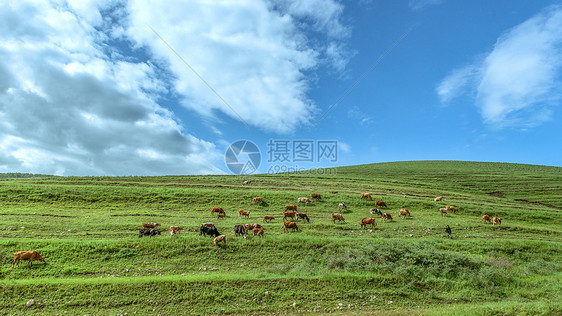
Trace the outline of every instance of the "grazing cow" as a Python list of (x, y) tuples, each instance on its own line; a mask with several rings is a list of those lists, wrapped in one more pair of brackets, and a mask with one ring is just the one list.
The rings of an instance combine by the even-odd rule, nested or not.
[(263, 228), (261, 224), (254, 223), (252, 224), (244, 224), (244, 228), (249, 234), (249, 231), (253, 230), (255, 228)]
[(452, 234), (451, 236), (452, 231), (450, 227), (448, 226), (450, 225), (446, 225), (445, 230), (445, 231), (448, 235), (447, 237), (451, 239), (452, 239)]
[(291, 210), (296, 212), (297, 210), (298, 212), (297, 207), (296, 205), (285, 205), (285, 211), (287, 211)]
[(263, 198), (261, 197), (254, 197), (252, 200), (252, 205), (256, 205), (254, 204), (261, 205), (263, 202)]
[(344, 210), (342, 209), (347, 209), (347, 207), (344, 202), (340, 202), (338, 206), (340, 211)]
[(491, 220), (489, 216), (485, 214), (485, 215), (482, 216), (482, 222), (485, 223), (491, 223)]
[(435, 202), (440, 201), (444, 200), (443, 199), (443, 197), (441, 196), (437, 197), (434, 199)]
[(170, 229), (170, 234), (171, 236), (175, 236), (177, 232), (178, 233), (181, 230), (183, 230), (183, 228), (179, 226), (171, 226), (169, 227)]
[(329, 193), (333, 194), (337, 194), (339, 192), (337, 191), (330, 191)]
[(269, 223), (270, 221), (275, 219), (275, 217), (271, 216), (266, 216), (268, 215), (264, 216), (263, 221)]
[(235, 225), (234, 228), (235, 236), (244, 236), (242, 237), (246, 238), (246, 234), (247, 234), (245, 229), (243, 225)]
[(224, 213), (218, 213), (217, 215), (217, 219), (224, 218), (226, 217), (226, 214)]
[(442, 216), (446, 216), (447, 214), (447, 209), (445, 208), (440, 208), (439, 210)]
[(244, 182), (243, 180), (243, 185), (247, 185), (251, 184), (252, 180), (245, 180)]
[(377, 208), (371, 208), (370, 210), (370, 214), (372, 215), (376, 214), (382, 217), (382, 212)]
[(296, 223), (297, 222), (284, 222), (284, 231), (287, 232), (288, 232), (288, 229), (293, 229), (293, 231), (298, 231), (298, 227)]
[(216, 227), (215, 226), (213, 223), (209, 222), (205, 223), (203, 223), (199, 226), (204, 226), (212, 228)]
[(284, 221), (288, 218), (295, 219), (296, 217), (297, 212), (295, 211), (284, 211), (283, 214), (284, 216), (283, 221)]
[(29, 260), (28, 266), (31, 266), (33, 261), (39, 261), (45, 263), (47, 263), (46, 262), (42, 256), (36, 251), (32, 250), (33, 251), (19, 251), (14, 253), (14, 256), (12, 266), (16, 265), (16, 262), (18, 267), (20, 263), (20, 260)]
[(345, 220), (342, 215), (338, 213), (334, 213), (333, 215), (332, 213), (332, 220), (335, 225), (335, 220), (339, 220), (341, 223), (341, 221), (345, 222)]
[(447, 205), (446, 207), (447, 211), (451, 211), (449, 212), (455, 213), (455, 208), (456, 207), (452, 206)]
[(226, 236), (224, 235), (220, 235), (216, 237), (215, 237), (213, 241), (213, 242), (216, 246), (220, 246), (217, 244), (222, 241), (225, 247), (226, 247)]
[(361, 199), (367, 199), (372, 200), (372, 197), (370, 193), (361, 193)]
[(383, 221), (389, 220), (392, 221), (392, 217), (390, 213), (383, 213), (382, 216)]
[(159, 226), (162, 226), (158, 223), (146, 223), (141, 225), (144, 227), (142, 228), (147, 229), (153, 229)]
[(311, 200), (309, 198), (305, 197), (299, 197), (298, 200), (298, 204), (303, 203), (307, 204), (311, 203)]
[(216, 212), (221, 213), (225, 213), (225, 211), (220, 207), (212, 207), (211, 211), (211, 215), (212, 215)]
[(375, 222), (375, 218), (363, 218), (361, 221), (361, 228), (365, 228), (366, 229), (369, 224), (371, 225), (374, 230), (376, 224)]
[(218, 231), (216, 227), (200, 226), (200, 235), (206, 236), (207, 234), (213, 236), (211, 237), (216, 237), (220, 235), (221, 235)]
[(407, 216), (411, 216), (409, 210), (405, 209), (400, 209), (398, 213), (399, 213), (399, 218), (403, 216), (405, 219), (406, 217)]
[(493, 225), (497, 224), (500, 225), (501, 225), (502, 218), (500, 217), (494, 216), (493, 219)]
[(144, 236), (153, 236), (160, 235), (161, 233), (159, 230), (155, 229), (142, 229), (140, 230), (139, 231), (139, 235), (138, 237), (140, 238)]
[(313, 199), (322, 200), (321, 195), (318, 193), (311, 193), (311, 198)]
[(251, 231), (253, 232), (253, 236), (259, 235), (257, 236), (263, 237), (264, 235), (264, 230), (261, 228), (255, 228)]
[(383, 201), (379, 201), (375, 200), (375, 206), (386, 207), (387, 207), (386, 203)]
[(301, 219), (308, 222), (309, 224), (310, 222), (309, 217), (304, 213), (298, 213), (297, 212), (296, 217), (297, 222), (300, 218)]
[(251, 211), (241, 210), (239, 210), (238, 213), (239, 214), (238, 217), (240, 218), (242, 216), (246, 216), (248, 219)]

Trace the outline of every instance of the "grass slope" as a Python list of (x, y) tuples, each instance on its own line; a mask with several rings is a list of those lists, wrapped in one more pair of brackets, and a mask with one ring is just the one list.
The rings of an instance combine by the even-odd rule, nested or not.
[[(251, 314), (349, 313), (358, 314), (437, 314), (556, 315), (561, 314), (562, 168), (498, 163), (425, 161), (387, 163), (339, 168), (331, 175), (289, 174), (252, 176), (252, 185), (242, 186), (243, 177), (234, 176), (104, 177), (0, 179), (0, 259), (0, 312), (4, 314), (109, 314), (113, 313), (168, 314), (174, 313)], [(311, 223), (299, 223), (300, 232), (284, 233), (282, 227), (282, 208), (313, 192), (322, 194), (324, 199), (298, 209), (311, 217)], [(385, 223), (378, 219), (375, 230), (360, 230), (359, 221), (368, 215), (373, 202), (358, 199), (362, 192), (370, 192), (376, 200), (385, 200), (395, 221)], [(177, 236), (137, 237), (137, 231), (144, 222), (160, 222), (163, 226), (178, 225), (187, 228)], [(31, 268), (10, 266), (13, 251), (37, 249), (49, 264), (34, 263)], [(211, 239), (198, 236), (199, 223), (213, 221), (221, 233), (228, 235), (226, 248), (215, 248)], [(234, 237), (233, 226), (247, 222), (264, 224), (265, 237)], [(341, 201), (346, 202), (345, 223), (332, 223), (330, 216)], [(480, 223), (482, 214), (504, 217), (501, 226)], [(227, 212), (227, 218), (218, 220), (208, 213), (212, 206), (222, 206)], [(437, 208), (453, 204), (458, 212), (441, 217)], [(413, 217), (397, 219), (397, 210), (406, 207)], [(251, 210), (250, 219), (238, 219), (237, 209)], [(443, 238), (444, 225), (452, 226), (454, 239)], [(263, 206), (251, 206), (251, 197), (262, 196), (265, 202)], [(277, 217), (271, 224), (260, 222), (264, 214)], [(433, 202), (434, 196), (444, 196), (444, 202)], [(30, 298), (36, 301), (30, 308), (25, 305)]]

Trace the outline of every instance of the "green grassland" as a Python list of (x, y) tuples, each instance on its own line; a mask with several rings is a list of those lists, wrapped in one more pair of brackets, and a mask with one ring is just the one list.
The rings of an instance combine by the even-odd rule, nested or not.
[[(0, 178), (0, 315), (38, 314), (103, 315), (117, 314), (140, 315), (205, 314), (303, 314), (307, 313), (449, 315), (457, 314), (492, 315), (561, 315), (562, 309), (562, 168), (498, 163), (426, 161), (385, 163), (337, 168), (326, 172), (250, 176), (84, 177), (56, 177)], [(312, 219), (310, 223), (299, 223), (299, 232), (283, 232), (282, 213), (285, 204), (296, 204), (297, 197), (321, 193), (323, 200), (298, 208)], [(374, 202), (359, 199), (362, 192), (370, 192), (375, 199), (385, 201), (394, 219), (391, 223), (377, 219), (376, 229), (360, 229), (360, 219), (368, 216)], [(172, 238), (164, 230), (161, 236), (138, 238), (138, 230), (145, 222), (159, 222), (164, 227), (176, 225), (186, 228)], [(48, 264), (34, 263), (30, 269), (23, 264), (13, 269), (11, 262), (14, 251), (37, 250), (46, 258)], [(210, 237), (199, 237), (199, 223), (213, 221), (221, 233), (227, 235), (226, 247), (216, 247)], [(254, 222), (264, 225), (265, 237), (234, 237), (233, 225)], [(349, 208), (343, 211), (346, 223), (331, 222), (331, 215), (342, 200)], [(503, 217), (502, 225), (482, 224), (482, 214)], [(224, 220), (209, 215), (211, 206), (221, 206), (228, 213)], [(452, 204), (458, 211), (443, 218), (437, 209)], [(397, 218), (399, 208), (408, 208), (412, 215), (409, 219)], [(238, 218), (237, 209), (251, 210), (250, 219)], [(264, 197), (264, 206), (250, 205), (254, 196)], [(451, 225), (453, 240), (444, 236), (444, 225)], [(264, 214), (277, 217), (270, 223), (261, 222)], [(242, 180), (252, 179), (252, 185), (242, 186)], [(444, 196), (444, 202), (433, 202), (435, 196)], [(34, 298), (35, 304), (27, 308), (26, 302)]]

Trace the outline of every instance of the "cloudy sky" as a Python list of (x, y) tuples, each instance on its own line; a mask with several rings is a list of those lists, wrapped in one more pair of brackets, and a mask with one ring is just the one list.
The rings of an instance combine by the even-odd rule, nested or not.
[[(234, 141), (249, 140), (257, 145), (261, 154), (259, 172), (264, 172), (405, 160), (463, 160), (511, 162), (562, 166), (562, 3), (558, 1), (506, 1), (398, 0), (394, 1), (282, 0), (169, 1), (81, 0), (25, 1), (5, 0), (0, 7), (0, 172), (24, 172), (63, 175), (147, 175), (231, 173), (232, 156), (225, 161), (225, 152)], [(256, 156), (235, 150), (234, 158), (243, 163)]]

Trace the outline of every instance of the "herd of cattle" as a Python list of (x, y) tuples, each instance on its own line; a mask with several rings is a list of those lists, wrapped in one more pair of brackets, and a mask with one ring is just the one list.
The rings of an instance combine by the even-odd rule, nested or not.
[[(306, 197), (299, 197), (296, 204), (290, 204), (286, 205), (283, 213), (283, 228), (285, 232), (294, 231), (299, 231), (297, 223), (301, 220), (303, 222), (310, 223), (310, 219), (307, 214), (298, 211), (298, 207), (302, 202), (306, 205), (312, 203), (312, 200), (322, 200), (321, 194), (316, 193), (312, 193), (310, 198)], [(245, 238), (249, 235), (263, 237), (264, 235), (264, 229), (262, 225), (257, 223), (251, 224), (238, 224), (234, 226), (234, 232), (236, 237), (241, 236)], [(361, 228), (366, 229), (370, 226), (374, 229), (376, 225), (376, 219), (373, 215), (380, 216), (383, 222), (393, 221), (392, 215), (387, 212), (383, 212), (378, 208), (370, 208), (371, 217), (361, 219), (360, 224)], [(202, 223), (199, 229), (200, 236), (208, 236), (215, 237), (214, 243), (217, 245), (221, 240), (226, 245), (226, 236), (219, 233), (216, 227), (213, 223)], [(153, 223), (143, 224), (143, 229), (140, 230), (139, 237), (146, 236), (152, 236), (162, 233), (154, 228), (161, 224)], [(346, 203), (342, 202), (337, 205), (341, 213), (335, 213), (331, 214), (331, 220), (335, 224), (336, 220), (339, 222), (346, 222), (341, 212), (347, 208)], [(226, 218), (226, 213), (222, 207), (211, 207), (211, 216), (217, 215), (217, 219)], [(501, 217), (494, 216), (492, 221), (488, 215), (483, 215), (482, 220), (485, 223), (501, 224)], [(456, 213), (455, 206), (447, 205), (439, 210), (442, 216), (447, 216), (448, 212)], [(407, 208), (398, 209), (398, 218), (405, 218), (411, 216), (410, 212)], [(251, 211), (239, 209), (238, 212), (238, 218), (245, 217), (249, 219)], [(252, 205), (262, 205), (264, 201), (262, 197), (254, 197), (252, 200)], [(374, 200), (375, 207), (388, 208), (387, 204), (383, 201)], [(178, 226), (170, 226), (170, 235), (173, 236), (182, 228)], [(370, 193), (361, 193), (361, 200), (365, 199), (374, 201)], [(263, 222), (270, 223), (276, 217), (268, 215), (263, 216)], [(437, 197), (433, 200), (438, 202), (443, 200), (443, 197)], [(330, 191), (330, 193), (336, 194), (338, 191)]]
[[(285, 209), (283, 213), (283, 228), (285, 232), (294, 231), (298, 231), (298, 221), (310, 223), (310, 218), (304, 213), (298, 211), (298, 205), (305, 202), (306, 206), (314, 200), (322, 200), (321, 194), (315, 193), (311, 193), (311, 199), (304, 197), (297, 198), (297, 205), (291, 204), (285, 205)], [(238, 224), (234, 226), (234, 232), (236, 237), (241, 236), (245, 238), (248, 235), (264, 237), (264, 229), (262, 225), (257, 223), (252, 224)], [(214, 237), (213, 241), (215, 245), (219, 246), (221, 242), (226, 246), (226, 235), (221, 234), (213, 223), (207, 222), (201, 224), (199, 228), (199, 235)], [(361, 228), (367, 229), (369, 224), (373, 230), (376, 226), (374, 214), (378, 216), (385, 222), (394, 220), (389, 212), (383, 212), (378, 208), (370, 208), (371, 217), (361, 219), (360, 224)], [(14, 253), (12, 265), (19, 265), (20, 260), (29, 260), (29, 267), (34, 260), (46, 263), (43, 257), (36, 251), (19, 251)], [(162, 225), (158, 223), (144, 223), (139, 231), (139, 237), (161, 235), (161, 231), (157, 228)], [(346, 203), (342, 202), (337, 205), (341, 213), (335, 213), (331, 214), (331, 219), (334, 224), (336, 220), (346, 223), (341, 212), (347, 208)], [(482, 223), (490, 223), (501, 225), (502, 218), (495, 216), (491, 219), (489, 215), (485, 214), (482, 217)], [(210, 212), (213, 217), (216, 212), (217, 219), (226, 218), (226, 213), (222, 207), (212, 207)], [(455, 213), (455, 207), (448, 205), (445, 208), (438, 208), (442, 216), (447, 216), (448, 212)], [(180, 231), (184, 229), (179, 226), (169, 226), (169, 230), (170, 236), (175, 236)], [(398, 211), (398, 217), (405, 218), (411, 216), (408, 209), (403, 208)], [(250, 211), (244, 210), (238, 210), (238, 218), (245, 217), (249, 219)], [(252, 205), (259, 205), (263, 204), (263, 197), (254, 197), (252, 200)], [(382, 201), (374, 200), (374, 206), (388, 208), (387, 204)], [(276, 220), (274, 216), (264, 215), (263, 222), (269, 223), (273, 220)], [(371, 193), (361, 193), (361, 199), (373, 200)], [(439, 196), (434, 199), (435, 202), (443, 201), (443, 197)], [(245, 186), (252, 182), (249, 180), (244, 182)], [(339, 193), (336, 191), (329, 191), (333, 194)]]

